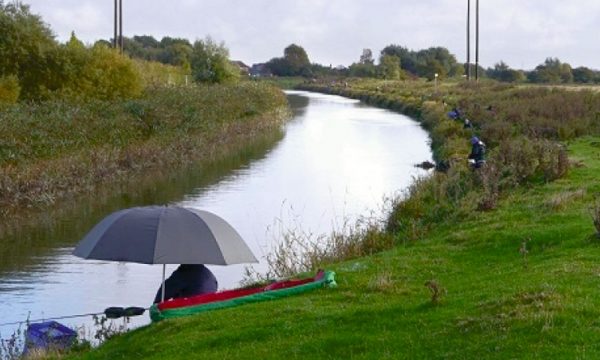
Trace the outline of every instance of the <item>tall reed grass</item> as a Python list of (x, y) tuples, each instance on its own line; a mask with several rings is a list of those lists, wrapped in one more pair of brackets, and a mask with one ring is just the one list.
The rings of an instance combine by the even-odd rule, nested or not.
[(263, 84), (243, 83), (236, 85), (221, 86), (151, 87), (141, 99), (122, 101), (92, 101), (84, 103), (58, 100), (36, 103), (14, 105), (0, 111), (0, 133), (6, 134), (0, 141), (0, 217), (4, 217), (20, 208), (45, 207), (68, 195), (92, 191), (99, 183), (115, 181), (143, 171), (179, 165), (220, 154), (243, 139), (248, 139), (268, 129), (278, 128), (287, 114), (285, 97), (279, 90)]

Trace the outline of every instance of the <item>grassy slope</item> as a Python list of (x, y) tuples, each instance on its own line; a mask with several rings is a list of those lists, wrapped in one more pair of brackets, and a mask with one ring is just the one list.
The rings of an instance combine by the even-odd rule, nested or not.
[[(335, 265), (339, 286), (336, 290), (322, 290), (274, 302), (249, 305), (156, 324), (115, 338), (96, 350), (78, 356), (85, 358), (211, 358), (226, 359), (285, 358), (542, 358), (600, 358), (600, 330), (599, 309), (600, 244), (590, 237), (594, 232), (588, 209), (591, 200), (600, 190), (600, 159), (597, 139), (585, 138), (570, 144), (570, 157), (583, 161), (584, 166), (573, 168), (567, 177), (549, 184), (540, 184), (518, 189), (502, 200), (498, 209), (487, 213), (476, 213), (458, 224), (439, 224), (421, 241), (370, 257)], [(423, 284), (433, 279), (446, 291), (439, 304), (431, 304), (429, 290)], [(530, 238), (526, 265), (520, 250), (524, 238)]]

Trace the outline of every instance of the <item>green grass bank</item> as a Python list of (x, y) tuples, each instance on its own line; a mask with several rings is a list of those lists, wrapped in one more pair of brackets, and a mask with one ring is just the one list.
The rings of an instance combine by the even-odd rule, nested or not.
[(287, 116), (285, 96), (276, 88), (263, 84), (246, 82), (234, 85), (149, 87), (139, 99), (112, 101), (93, 100), (84, 102), (54, 100), (37, 103), (21, 103), (0, 109), (0, 133), (5, 134), (0, 142), (0, 218), (12, 217), (30, 209), (45, 209), (78, 195), (94, 193), (99, 186), (115, 185), (122, 181), (131, 181), (151, 171), (168, 171), (186, 166), (192, 163), (215, 161), (243, 148), (267, 132), (277, 131)]
[[(494, 212), (475, 212), (458, 222), (451, 221), (439, 223), (422, 239), (373, 255), (329, 265), (337, 274), (338, 288), (321, 290), (290, 298), (201, 314), (187, 318), (161, 322), (111, 339), (97, 350), (68, 357), (86, 359), (170, 358), (269, 359), (294, 358), (328, 359), (467, 358), (597, 358), (600, 354), (600, 324), (598, 320), (600, 301), (599, 275), (600, 243), (595, 239), (589, 206), (600, 186), (596, 180), (600, 175), (599, 138), (583, 138), (569, 144), (569, 156), (580, 164), (565, 177), (555, 182), (520, 188), (501, 200)], [(432, 288), (440, 293), (438, 301), (432, 301)]]
[[(331, 253), (312, 256), (305, 269), (322, 266), (337, 272), (338, 288), (322, 290), (282, 300), (256, 304), (158, 323), (114, 338), (89, 353), (71, 354), (70, 358), (98, 359), (119, 358), (217, 358), (221, 359), (288, 358), (356, 359), (475, 358), (596, 358), (600, 356), (599, 294), (600, 246), (592, 218), (600, 190), (600, 139), (598, 135), (600, 100), (594, 92), (543, 88), (523, 89), (497, 84), (452, 84), (408, 83), (350, 79), (346, 82), (306, 85), (307, 89), (340, 94), (413, 115), (430, 131), (437, 160), (450, 163), (449, 170), (416, 182), (403, 199), (398, 199), (385, 226), (371, 229), (337, 242)], [(488, 165), (484, 171), (471, 172), (465, 163), (470, 135), (480, 135), (489, 145)], [(464, 129), (461, 123), (448, 119), (445, 112), (458, 105), (475, 124), (474, 129)]]

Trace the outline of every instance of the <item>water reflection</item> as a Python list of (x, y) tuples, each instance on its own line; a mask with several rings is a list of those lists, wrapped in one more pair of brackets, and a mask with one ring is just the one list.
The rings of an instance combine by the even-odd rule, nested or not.
[[(3, 322), (21, 320), (29, 316), (33, 319), (60, 315), (97, 312), (109, 306), (148, 306), (152, 300), (162, 276), (161, 266), (81, 260), (69, 255), (73, 245), (99, 220), (112, 211), (129, 206), (172, 203), (214, 211), (234, 226), (259, 258), (264, 257), (283, 231), (300, 227), (304, 232), (316, 234), (326, 233), (363, 214), (378, 212), (383, 199), (408, 186), (414, 177), (424, 173), (412, 165), (430, 159), (428, 136), (415, 122), (404, 116), (366, 106), (357, 101), (335, 96), (292, 91), (287, 95), (295, 117), (286, 125), (285, 136), (273, 146), (274, 140), (245, 157), (211, 169), (191, 169), (184, 174), (168, 174), (158, 180), (152, 175), (145, 184), (136, 183), (122, 189), (107, 189), (107, 193), (123, 194), (105, 198), (98, 196), (53, 222), (2, 238), (0, 274), (0, 317)], [(243, 264), (229, 267), (211, 267), (222, 287), (231, 288), (242, 278)], [(147, 323), (148, 316), (136, 319), (136, 324)], [(71, 325), (81, 324), (81, 319), (64, 322)], [(266, 269), (264, 261), (256, 268), (260, 271)], [(168, 274), (175, 269), (174, 265), (167, 268)]]

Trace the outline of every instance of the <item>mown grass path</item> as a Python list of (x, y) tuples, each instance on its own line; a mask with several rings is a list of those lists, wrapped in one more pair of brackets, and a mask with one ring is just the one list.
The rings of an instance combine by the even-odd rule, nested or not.
[[(437, 224), (424, 239), (373, 256), (337, 264), (331, 267), (337, 274), (338, 288), (321, 290), (290, 298), (201, 314), (197, 316), (158, 323), (115, 338), (93, 351), (71, 356), (84, 359), (153, 358), (187, 359), (194, 358), (232, 359), (283, 358), (321, 359), (476, 358), (600, 358), (600, 240), (595, 238), (589, 207), (600, 190), (600, 139), (588, 137), (569, 143), (569, 157), (577, 163), (566, 177), (551, 183), (536, 183), (517, 189), (501, 200), (496, 210), (482, 213), (476, 212), (458, 222)], [(432, 302), (431, 287), (436, 287), (440, 294), (438, 302)]]

